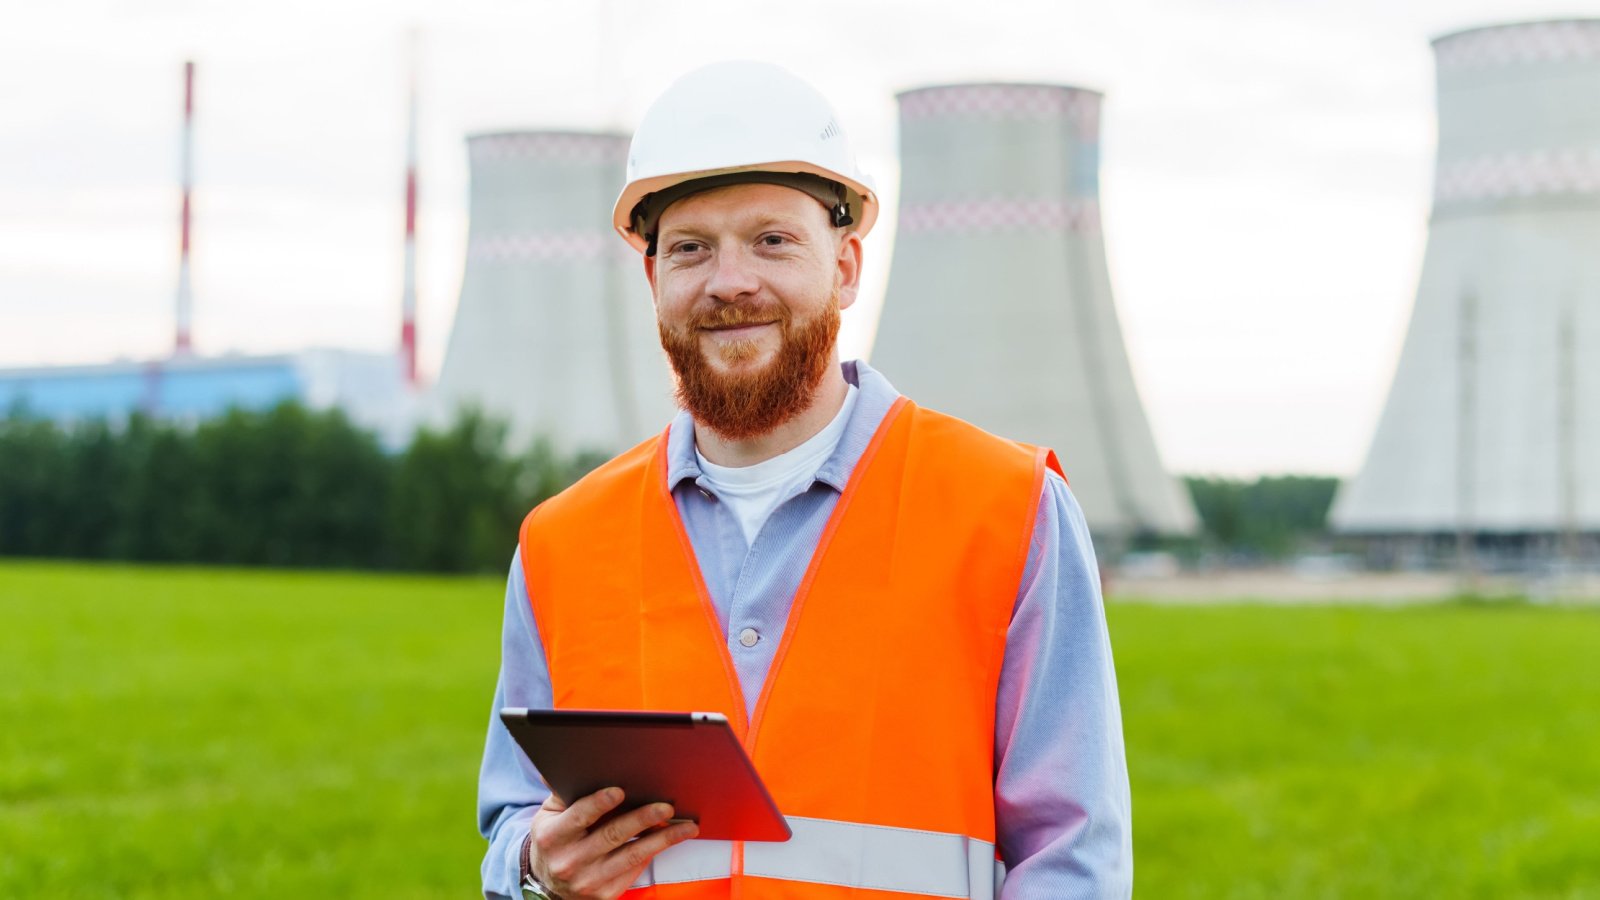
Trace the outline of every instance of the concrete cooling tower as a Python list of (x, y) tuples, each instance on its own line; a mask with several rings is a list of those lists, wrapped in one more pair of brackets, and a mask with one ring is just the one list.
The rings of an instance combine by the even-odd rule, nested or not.
[(524, 447), (541, 435), (561, 450), (620, 450), (664, 428), (675, 410), (671, 372), (658, 341), (650, 295), (637, 255), (616, 237), (609, 218), (620, 188), (629, 141), (623, 135), (561, 132), (520, 132), (477, 135), (467, 139), (471, 172), (469, 240), (461, 296), (435, 395), (435, 410), (446, 418), (463, 405), (473, 405), (509, 422), (512, 447)]
[(1197, 520), (1189, 496), (1163, 468), (1134, 383), (1109, 285), (1098, 204), (1098, 141), (1101, 95), (1065, 86), (972, 84), (923, 88), (900, 94), (901, 200), (890, 282), (872, 360), (899, 389), (921, 404), (958, 416), (995, 433), (1055, 448), (1093, 531), (1098, 535), (1193, 532)]
[(1600, 20), (1536, 22), (1475, 29), (1442, 36), (1433, 42), (1437, 65), (1438, 149), (1429, 237), (1408, 335), (1363, 469), (1338, 495), (1332, 515), (1336, 529), (1369, 535), (1476, 534), (1483, 538), (1600, 532)]

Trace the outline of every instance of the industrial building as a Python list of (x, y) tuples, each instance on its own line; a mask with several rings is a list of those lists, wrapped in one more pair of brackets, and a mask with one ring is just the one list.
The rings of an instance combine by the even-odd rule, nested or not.
[(1046, 84), (961, 84), (916, 89), (899, 94), (901, 195), (892, 270), (872, 360), (900, 390), (920, 402), (999, 434), (1055, 449), (1092, 530), (1103, 538), (1148, 533), (1192, 533), (1198, 522), (1188, 493), (1164, 470), (1133, 379), (1109, 285), (1099, 210), (1099, 123), (1102, 97), (1096, 91)]
[(66, 425), (94, 418), (119, 424), (135, 413), (191, 424), (233, 409), (261, 410), (289, 401), (317, 410), (339, 407), (354, 424), (375, 432), (385, 447), (398, 450), (408, 444), (417, 423), (418, 397), (415, 391), (415, 273), (416, 149), (415, 82), (411, 90), (406, 182), (405, 272), (400, 353), (315, 349), (264, 355), (195, 356), (192, 330), (194, 295), (190, 274), (195, 104), (195, 64), (184, 62), (178, 269), (172, 351), (169, 357), (142, 361), (120, 360), (109, 363), (0, 369), (0, 414), (22, 414)]
[(621, 187), (629, 138), (619, 134), (558, 131), (525, 131), (475, 135), (468, 139), (470, 182), (468, 251), (459, 304), (433, 400), (433, 417), (446, 418), (462, 407), (475, 407), (508, 423), (510, 444), (519, 448), (543, 438), (559, 451), (619, 451), (663, 429), (675, 410), (671, 372), (658, 339), (651, 297), (637, 256), (612, 230), (609, 211)]
[(0, 414), (19, 413), (64, 424), (98, 418), (118, 424), (137, 412), (165, 420), (192, 423), (221, 414), (231, 408), (262, 410), (290, 400), (316, 410), (339, 408), (356, 424), (376, 433), (387, 448), (398, 449), (408, 443), (415, 425), (414, 398), (405, 381), (399, 359), (394, 354), (331, 350), (310, 350), (280, 355), (200, 357), (187, 355), (143, 362), (127, 361), (90, 365), (0, 369)]
[(1436, 38), (1438, 125), (1437, 162), (1427, 248), (1410, 325), (1387, 400), (1361, 472), (1338, 495), (1331, 515), (1335, 528), (1346, 533), (1514, 551), (1520, 555), (1589, 552), (1600, 546), (1600, 19), (1519, 23), (1466, 30)]

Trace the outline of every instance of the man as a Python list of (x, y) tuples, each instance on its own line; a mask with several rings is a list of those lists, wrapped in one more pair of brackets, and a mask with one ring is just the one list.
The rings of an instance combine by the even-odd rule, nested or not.
[(640, 252), (683, 409), (664, 434), (618, 456), (525, 520), (510, 575), (495, 706), (722, 711), (731, 720), (796, 836), (782, 844), (696, 841), (694, 824), (666, 824), (672, 809), (660, 803), (597, 822), (627, 802), (613, 789), (563, 804), (550, 793), (493, 715), (480, 779), (479, 826), (490, 842), (482, 870), (485, 896), (717, 898), (968, 897), (1034, 898), (1125, 897), (1131, 893), (1130, 807), (1114, 674), (1088, 528), (1052, 456), (914, 405), (865, 364), (838, 360), (839, 312), (857, 299), (865, 235), (878, 205), (826, 100), (792, 74), (765, 64), (724, 62), (684, 76), (651, 107), (636, 133), (615, 217), (620, 233)]

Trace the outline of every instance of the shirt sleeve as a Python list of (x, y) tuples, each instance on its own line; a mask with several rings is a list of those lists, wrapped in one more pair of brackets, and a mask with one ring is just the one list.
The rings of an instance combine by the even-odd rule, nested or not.
[(1070, 898), (1129, 898), (1132, 892), (1131, 804), (1116, 681), (1095, 556), (1084, 515), (1064, 480), (1050, 472), (1045, 484), (1007, 642), (997, 695), (995, 800), (998, 844), (1008, 870), (1000, 900), (1066, 900)]
[(539, 775), (499, 719), (498, 710), (504, 707), (551, 708), (553, 704), (547, 663), (529, 602), (519, 551), (513, 555), (507, 582), (503, 625), (501, 665), (492, 703), (478, 788), (478, 830), (490, 841), (481, 866), (482, 888), (486, 899), (519, 898), (521, 852), (534, 812), (550, 793)]

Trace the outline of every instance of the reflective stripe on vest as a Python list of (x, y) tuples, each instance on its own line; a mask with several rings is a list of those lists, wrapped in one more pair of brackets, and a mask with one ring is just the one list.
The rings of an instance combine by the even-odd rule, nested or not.
[[(960, 835), (791, 816), (786, 818), (794, 834), (788, 842), (747, 842), (744, 846), (744, 875), (940, 897), (993, 900), (1005, 873), (995, 856), (994, 844)], [(632, 888), (730, 878), (732, 847), (727, 841), (689, 841), (658, 855)]]
[(691, 840), (672, 847), (657, 855), (630, 888), (636, 888), (729, 878), (731, 874), (732, 842), (719, 840)]

